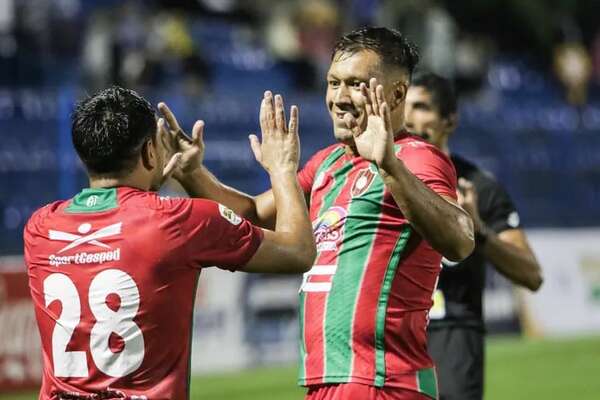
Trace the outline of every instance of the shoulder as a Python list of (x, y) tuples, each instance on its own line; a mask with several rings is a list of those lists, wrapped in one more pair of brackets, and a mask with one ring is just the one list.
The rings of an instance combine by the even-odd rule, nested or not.
[(482, 169), (472, 162), (456, 154), (452, 154), (451, 159), (456, 169), (458, 176), (467, 179), (473, 183), (478, 191), (492, 191), (505, 190), (496, 179), (494, 175), (489, 171)]
[(337, 143), (329, 146), (316, 152), (309, 160), (306, 164), (308, 166), (309, 164), (316, 168), (320, 166), (323, 162), (331, 156), (335, 156), (337, 154), (343, 154), (344, 148), (342, 144)]
[(43, 224), (46, 220), (59, 210), (65, 207), (68, 202), (64, 200), (60, 200), (48, 204), (34, 211), (28, 220), (26, 226), (30, 226)]
[(441, 151), (436, 147), (418, 136), (409, 134), (395, 141), (395, 146), (396, 156), (401, 159), (409, 158), (412, 159), (417, 158), (424, 161), (431, 160), (439, 160), (445, 163), (452, 165), (452, 164), (448, 156)]

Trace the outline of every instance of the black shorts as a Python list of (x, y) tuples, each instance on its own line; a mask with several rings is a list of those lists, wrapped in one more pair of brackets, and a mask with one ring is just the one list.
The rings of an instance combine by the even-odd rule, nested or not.
[(450, 326), (428, 330), (428, 350), (436, 365), (438, 380), (440, 400), (479, 400), (483, 399), (484, 377), (484, 333), (479, 329)]

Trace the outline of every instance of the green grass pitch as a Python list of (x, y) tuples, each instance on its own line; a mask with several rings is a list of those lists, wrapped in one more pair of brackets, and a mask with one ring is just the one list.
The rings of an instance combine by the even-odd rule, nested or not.
[[(497, 338), (488, 340), (486, 374), (486, 400), (550, 400), (557, 399), (600, 400), (600, 336), (576, 339), (526, 340), (515, 338)], [(303, 399), (304, 390), (295, 386), (296, 370), (293, 365), (279, 368), (257, 369), (244, 372), (197, 377), (192, 379), (192, 399), (221, 400), (256, 400), (260, 399), (295, 400)], [(25, 394), (1, 394), (0, 400), (28, 400), (37, 399), (35, 392)]]

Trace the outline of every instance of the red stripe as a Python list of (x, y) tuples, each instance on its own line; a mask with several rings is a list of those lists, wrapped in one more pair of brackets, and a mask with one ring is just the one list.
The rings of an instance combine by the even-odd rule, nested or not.
[[(433, 367), (433, 362), (427, 353), (426, 338), (427, 315), (432, 302), (431, 298), (439, 270), (441, 256), (422, 240), (417, 243), (410, 241), (403, 261), (394, 280), (392, 292), (396, 296), (391, 296), (388, 305), (388, 314), (386, 318), (385, 343), (386, 351), (385, 355), (387, 370), (391, 374)], [(392, 384), (398, 385), (400, 377), (396, 376)], [(419, 238), (416, 234), (413, 238)]]
[[(311, 385), (323, 383), (322, 379), (324, 372), (324, 362), (325, 358), (324, 349), (324, 327), (323, 325), (328, 293), (311, 292), (305, 293), (304, 324), (304, 340), (306, 344), (305, 376)], [(350, 188), (351, 174), (355, 172), (355, 166), (361, 159), (356, 157), (353, 161), (354, 166), (349, 172), (343, 188), (331, 206), (339, 206), (347, 209), (351, 201)], [(326, 187), (326, 189), (322, 189), (314, 196), (317, 201), (313, 203), (313, 199), (311, 198), (310, 216), (313, 222), (318, 217), (318, 213), (322, 206), (325, 195), (330, 191), (333, 180)], [(337, 251), (324, 251), (319, 254), (315, 263), (319, 265), (333, 265), (337, 263), (338, 254)], [(335, 171), (348, 161), (348, 157), (344, 155), (333, 164), (329, 169), (324, 172), (330, 175), (329, 171)], [(307, 320), (307, 315), (310, 315), (311, 321)], [(321, 378), (317, 381), (313, 380), (316, 378)]]
[[(379, 296), (384, 279), (388, 262), (402, 229), (402, 225), (397, 218), (391, 218), (389, 212), (382, 215), (376, 231), (371, 254), (365, 268), (364, 276), (356, 306), (353, 329), (353, 350), (354, 356), (352, 372), (352, 377), (357, 377), (375, 379), (375, 338), (377, 307)], [(385, 231), (380, 229), (385, 225)], [(396, 230), (391, 226), (397, 225)]]

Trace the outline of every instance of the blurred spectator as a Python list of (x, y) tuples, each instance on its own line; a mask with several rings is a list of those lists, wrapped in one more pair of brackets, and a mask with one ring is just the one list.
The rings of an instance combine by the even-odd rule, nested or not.
[(324, 77), (329, 67), (331, 56), (331, 50), (341, 30), (342, 22), (337, 8), (328, 1), (320, 1), (310, 0), (298, 2), (279, 4), (275, 9), (267, 27), (267, 43), (272, 53), (283, 62), (294, 76), (295, 86), (299, 89), (323, 88), (325, 82)]
[(448, 11), (435, 0), (411, 0), (399, 1), (387, 0), (380, 9), (378, 20), (381, 25), (393, 27), (399, 30), (419, 46), (421, 57), (420, 66), (445, 77), (453, 78), (455, 74), (456, 63), (455, 54), (457, 45), (456, 41), (458, 33), (457, 25)]
[(558, 78), (565, 88), (567, 101), (572, 105), (581, 106), (587, 102), (587, 98), (590, 80), (592, 72), (592, 65), (590, 57), (586, 49), (581, 43), (574, 42), (560, 44), (556, 47), (554, 53), (554, 69)]
[(111, 12), (100, 10), (92, 15), (87, 34), (84, 52), (84, 65), (89, 85), (95, 89), (113, 84), (138, 89), (142, 89), (151, 86), (155, 87), (168, 86), (187, 94), (198, 95), (202, 92), (208, 72), (208, 67), (198, 51), (198, 47), (192, 38), (186, 18), (176, 11), (166, 10), (154, 12), (136, 1), (127, 1)]

